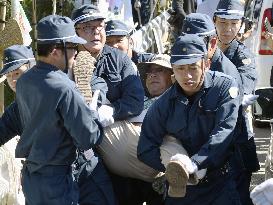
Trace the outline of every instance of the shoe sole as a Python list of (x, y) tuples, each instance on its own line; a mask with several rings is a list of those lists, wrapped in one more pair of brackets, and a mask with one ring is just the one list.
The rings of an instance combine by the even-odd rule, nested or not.
[(95, 68), (95, 62), (96, 62), (95, 58), (91, 56), (91, 54), (87, 51), (80, 51), (77, 55), (75, 61), (75, 65), (73, 68), (73, 73), (75, 82), (82, 95), (84, 96), (85, 100), (88, 104), (90, 104), (92, 100), (92, 90), (90, 84), (94, 68)]
[[(189, 178), (189, 174), (186, 171), (183, 164), (178, 161), (170, 161), (167, 166), (166, 168), (165, 177), (169, 184), (169, 188), (168, 195), (171, 197), (184, 197), (186, 193), (186, 186)], [(171, 189), (172, 191), (169, 190)]]

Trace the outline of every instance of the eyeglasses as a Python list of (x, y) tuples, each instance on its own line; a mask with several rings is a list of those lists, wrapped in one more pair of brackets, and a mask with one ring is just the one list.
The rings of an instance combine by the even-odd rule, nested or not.
[(86, 33), (94, 33), (96, 31), (100, 32), (105, 28), (105, 24), (102, 25), (102, 24), (94, 26), (92, 25), (90, 25), (86, 24), (88, 25), (84, 25), (82, 26), (76, 27), (76, 30), (81, 30), (85, 32)]

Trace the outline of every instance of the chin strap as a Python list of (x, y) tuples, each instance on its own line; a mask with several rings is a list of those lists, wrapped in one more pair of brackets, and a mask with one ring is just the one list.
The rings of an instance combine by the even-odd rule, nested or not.
[(65, 61), (65, 68), (63, 72), (68, 73), (68, 63), (67, 50), (65, 41), (62, 42), (64, 47)]

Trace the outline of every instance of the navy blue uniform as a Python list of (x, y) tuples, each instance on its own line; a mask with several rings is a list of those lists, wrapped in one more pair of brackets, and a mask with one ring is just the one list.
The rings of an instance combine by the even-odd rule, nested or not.
[(100, 55), (97, 60), (96, 67), (94, 71), (94, 75), (104, 78), (106, 82), (108, 87), (107, 98), (111, 103), (114, 108), (114, 116), (113, 116), (115, 120), (123, 120), (129, 117), (138, 115), (142, 112), (144, 104), (144, 91), (137, 70), (134, 68), (130, 59), (126, 54), (117, 49), (105, 45)]
[(234, 78), (238, 84), (239, 88), (241, 88), (242, 84), (242, 80), (238, 71), (236, 67), (223, 53), (219, 48), (217, 48), (211, 60), (210, 70), (212, 71), (216, 71), (224, 73)]
[(244, 44), (238, 41), (234, 40), (233, 40), (228, 49), (224, 51), (225, 56), (236, 66), (240, 74), (242, 80), (244, 92), (244, 94), (252, 94), (255, 89), (256, 84), (257, 80), (257, 73), (255, 67), (255, 62), (253, 54), (250, 51)]
[(75, 158), (76, 147), (83, 150), (87, 150), (96, 145), (101, 136), (101, 131), (97, 123), (97, 116), (96, 112), (90, 110), (84, 101), (82, 96), (76, 88), (75, 83), (70, 80), (65, 73), (51, 65), (39, 61), (37, 65), (18, 79), (17, 86), (16, 101), (18, 105), (23, 131), (17, 146), (15, 156), (22, 158), (27, 158), (22, 172), (22, 184), (24, 193), (28, 204), (78, 204), (78, 189), (71, 175), (71, 165)]
[(3, 114), (0, 119), (0, 146), (3, 145), (15, 136), (17, 135), (21, 135), (22, 133), (22, 127), (20, 119), (18, 107), (16, 102), (12, 102), (5, 110)]
[[(252, 202), (249, 196), (249, 189), (251, 180), (252, 172), (259, 170), (259, 163), (256, 151), (256, 147), (254, 139), (254, 135), (249, 126), (248, 119), (244, 114), (244, 110), (243, 113), (244, 117), (238, 119), (238, 124), (236, 130), (236, 140), (235, 153), (231, 160), (231, 166), (232, 170), (241, 199), (242, 203), (246, 205), (251, 205)], [(235, 40), (230, 44), (230, 46), (224, 53), (237, 68), (239, 72), (241, 77), (244, 94), (250, 94), (254, 92), (257, 79), (257, 73), (255, 69), (255, 64), (254, 57), (246, 46), (242, 43)]]
[(195, 186), (187, 186), (187, 195), (183, 198), (173, 198), (167, 197), (166, 204), (181, 204), (185, 205), (190, 204), (228, 204), (239, 204), (235, 188), (227, 170), (227, 162), (232, 144), (233, 138), (233, 131), (237, 120), (239, 104), (239, 98), (235, 96), (231, 97), (231, 87), (237, 87), (237, 83), (230, 77), (218, 72), (214, 72), (208, 71), (205, 75), (204, 87), (192, 97), (187, 98), (183, 93), (179, 85), (176, 83), (168, 90), (155, 102), (151, 106), (144, 119), (137, 151), (139, 159), (156, 170), (161, 171), (165, 171), (165, 167), (161, 162), (159, 148), (165, 135), (170, 134), (180, 140), (183, 146), (191, 157), (196, 163), (199, 169), (208, 168), (207, 174), (208, 182), (204, 181)]

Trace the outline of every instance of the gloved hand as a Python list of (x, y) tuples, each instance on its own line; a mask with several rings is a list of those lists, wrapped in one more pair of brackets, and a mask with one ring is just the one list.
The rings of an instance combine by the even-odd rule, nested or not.
[(258, 95), (248, 94), (249, 95), (244, 95), (243, 97), (242, 104), (243, 106), (247, 106), (251, 105), (256, 101), (259, 96)]
[(102, 106), (98, 108), (98, 110), (99, 120), (102, 126), (105, 127), (106, 127), (114, 123), (113, 112), (114, 114), (114, 108), (113, 108), (110, 106), (106, 105), (102, 105)]
[(198, 169), (196, 164), (186, 155), (181, 154), (177, 154), (173, 156), (172, 156), (170, 160), (179, 161), (183, 164), (184, 164), (188, 173), (191, 174), (195, 173)]
[(89, 105), (90, 110), (97, 110), (97, 103), (100, 91), (101, 90), (95, 90), (93, 94), (91, 103)]
[(250, 196), (252, 200), (255, 205), (273, 205), (273, 178), (271, 178), (262, 183), (253, 189), (253, 190), (250, 195)]
[(198, 179), (201, 179), (205, 177), (207, 170), (208, 169), (203, 169), (196, 171), (196, 175)]

